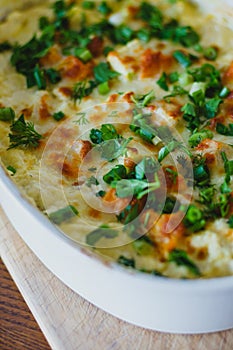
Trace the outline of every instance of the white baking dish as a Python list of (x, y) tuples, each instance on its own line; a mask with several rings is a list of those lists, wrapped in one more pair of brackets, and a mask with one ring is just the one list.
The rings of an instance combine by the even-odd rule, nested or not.
[[(63, 235), (35, 208), (30, 205), (22, 196), (1, 167), (0, 170), (0, 203), (16, 229), (27, 244), (46, 266), (67, 285), (83, 297), (104, 310), (122, 319), (137, 325), (155, 330), (177, 333), (199, 333), (210, 332), (228, 329), (233, 327), (233, 277), (226, 277), (203, 280), (179, 280), (153, 276), (137, 272), (131, 272), (115, 264), (110, 265), (103, 262), (95, 256), (85, 250)], [(218, 19), (227, 25), (233, 26), (233, 5), (231, 0), (221, 1), (216, 0), (210, 1), (197, 1), (210, 12), (214, 12)]]
[(26, 243), (47, 267), (68, 286), (90, 302), (117, 317), (137, 325), (155, 330), (178, 333), (200, 333), (218, 331), (233, 327), (233, 277), (226, 277), (203, 280), (179, 280), (147, 275), (139, 272), (132, 273), (114, 264), (110, 265), (105, 264), (95, 257), (85, 253), (83, 249), (64, 236), (35, 208), (30, 205), (21, 195), (1, 168), (0, 171), (0, 185), (1, 203), (10, 220)]

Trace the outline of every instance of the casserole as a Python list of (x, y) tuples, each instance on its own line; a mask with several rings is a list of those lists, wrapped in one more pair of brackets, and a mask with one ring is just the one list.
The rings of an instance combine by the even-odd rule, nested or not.
[[(210, 330), (211, 328), (211, 327), (209, 328), (208, 329), (206, 321), (207, 323), (205, 316), (203, 319), (203, 315), (199, 314), (199, 316), (195, 314), (195, 310), (194, 312), (195, 309), (197, 314), (197, 310), (195, 306), (194, 305), (198, 306), (194, 302), (196, 298), (200, 301), (200, 297), (201, 295), (204, 301), (205, 299), (205, 305), (209, 307), (206, 298), (204, 296), (206, 292), (204, 287), (205, 285), (205, 283), (209, 284), (214, 291), (215, 289), (215, 292), (213, 292), (213, 296), (214, 294), (216, 298), (217, 296), (217, 292), (216, 292), (218, 288), (217, 287), (213, 287), (215, 286), (214, 282), (218, 280), (212, 279), (213, 280), (206, 282), (208, 281), (196, 281), (196, 284), (193, 284), (189, 281), (172, 281), (173, 285), (172, 292), (173, 290), (174, 295), (172, 295), (168, 293), (168, 294), (165, 291), (167, 289), (170, 282), (170, 281), (167, 280), (163, 278), (162, 277), (158, 279), (155, 276), (153, 279), (154, 282), (152, 282), (152, 280), (151, 277), (153, 276), (149, 276), (145, 277), (145, 278), (147, 281), (146, 283), (145, 281), (145, 286), (146, 286), (147, 283), (155, 283), (153, 289), (152, 286), (149, 284), (147, 286), (145, 291), (143, 284), (139, 283), (144, 277), (139, 273), (135, 272), (136, 271), (127, 272), (127, 275), (128, 283), (122, 283), (123, 281), (120, 283), (116, 281), (119, 281), (117, 275), (122, 273), (121, 269), (118, 267), (114, 267), (114, 275), (115, 283), (116, 283), (122, 286), (123, 285), (127, 286), (126, 291), (127, 289), (127, 293), (124, 289), (124, 294), (128, 294), (127, 295), (128, 297), (126, 299), (121, 295), (120, 299), (118, 299), (118, 303), (116, 297), (113, 296), (116, 294), (114, 294), (117, 290), (117, 293), (119, 293), (119, 288), (117, 289), (116, 285), (113, 283), (111, 283), (111, 295), (112, 299), (113, 297), (112, 302), (110, 306), (110, 302), (109, 298), (108, 301), (109, 305), (104, 307), (102, 297), (106, 302), (106, 288), (110, 288), (108, 286), (104, 285), (102, 290), (100, 287), (97, 287), (101, 289), (101, 297), (98, 293), (96, 289), (94, 299), (89, 295), (87, 290), (85, 288), (87, 287), (90, 288), (90, 284), (88, 287), (88, 282), (87, 280), (86, 282), (86, 286), (81, 286), (85, 289), (82, 290), (83, 289), (78, 290), (79, 291), (81, 295), (83, 295), (89, 300), (94, 300), (94, 303), (104, 308), (109, 311), (110, 310), (113, 314), (117, 314), (117, 311), (115, 310), (119, 309), (118, 313), (119, 317), (126, 319), (126, 318), (130, 321), (132, 322), (136, 322), (138, 324), (143, 325), (150, 328), (156, 327), (154, 328), (162, 330), (164, 326), (165, 328), (163, 329), (166, 329), (166, 328), (165, 324), (168, 324), (168, 317), (169, 317), (170, 320), (172, 318), (170, 325), (167, 329), (167, 330), (171, 331), (188, 332), (188, 330), (189, 328), (189, 331), (194, 332), (200, 331), (201, 328), (201, 326), (204, 331), (206, 330)], [(187, 326), (187, 328), (186, 329), (184, 325), (186, 324), (188, 325), (187, 321), (190, 316), (190, 314), (187, 315), (185, 312), (185, 309), (183, 309), (182, 304), (183, 302), (186, 308), (187, 304), (185, 304), (185, 296), (190, 289), (189, 288), (194, 286), (194, 285), (198, 286), (194, 288), (196, 292), (196, 293), (195, 297), (194, 294), (190, 300), (190, 305), (194, 306), (190, 312), (193, 315), (195, 315), (195, 322), (192, 319), (192, 322), (190, 321), (191, 323), (189, 324), (193, 326)], [(130, 296), (130, 294), (136, 293), (132, 291), (137, 290), (140, 292), (142, 292), (143, 298), (144, 296), (146, 300), (150, 300), (150, 303), (154, 305), (155, 308), (153, 314), (149, 313), (149, 310), (150, 306), (146, 303), (142, 303), (142, 305), (139, 309), (139, 307), (136, 307), (135, 300), (134, 298), (136, 297), (138, 300), (139, 295), (135, 295), (133, 299), (134, 301), (134, 307), (133, 304), (129, 302)], [(177, 317), (176, 316), (172, 317), (171, 318), (171, 315), (168, 316), (168, 315), (170, 312), (168, 313), (167, 314), (167, 310), (163, 312), (162, 309), (159, 308), (159, 305), (164, 305), (164, 304), (159, 302), (160, 299), (158, 298), (157, 302), (153, 300), (152, 296), (153, 295), (149, 293), (155, 292), (154, 288), (156, 288), (157, 292), (155, 293), (162, 295), (166, 296), (167, 303), (169, 299), (169, 303), (169, 308), (171, 312), (171, 313), (175, 315), (179, 314), (179, 318), (178, 319), (180, 321), (177, 321)], [(46, 145), (45, 150), (45, 151), (43, 155), (42, 162), (42, 167), (41, 165), (42, 170), (40, 180), (42, 185), (48, 179), (46, 178), (44, 179), (45, 181), (43, 182), (43, 162), (45, 158), (46, 161), (46, 156), (49, 160), (49, 151), (48, 153), (48, 157), (46, 154), (46, 146), (50, 152), (49, 146), (48, 148)], [(42, 195), (43, 199), (46, 204), (45, 207), (47, 207), (51, 206), (51, 199), (53, 202), (53, 197), (52, 199), (51, 195), (46, 197), (46, 190), (44, 195), (43, 193), (43, 185), (42, 187)], [(192, 262), (190, 262), (185, 256), (186, 266), (188, 261), (189, 268), (190, 266), (192, 269), (192, 273), (194, 270), (195, 274), (199, 274), (199, 271)], [(119, 301), (122, 301), (124, 305), (124, 309), (125, 309), (125, 305), (128, 304), (128, 307), (126, 315), (129, 315), (126, 317), (124, 315), (124, 310), (123, 313), (119, 306)], [(95, 284), (99, 286), (101, 283), (100, 284), (101, 279), (105, 280), (107, 279), (104, 276), (104, 270), (103, 273), (99, 272), (98, 273), (97, 275), (100, 280), (96, 281), (98, 280), (94, 281), (97, 282), (99, 283)], [(114, 68), (115, 66), (117, 71), (117, 69), (116, 61), (114, 61), (114, 58), (115, 56), (112, 54), (113, 55), (109, 55), (109, 61)], [(224, 276), (224, 278), (219, 279), (217, 283), (220, 284), (223, 282), (221, 281), (227, 281), (228, 284), (228, 281), (231, 281), (231, 278), (226, 278), (226, 280)], [(224, 293), (224, 297), (227, 301), (228, 300), (230, 293), (231, 288), (228, 288), (227, 291), (226, 296)], [(202, 323), (198, 326), (200, 327), (199, 330), (197, 324), (199, 323), (201, 318), (206, 324), (206, 326), (207, 328), (203, 328), (203, 323)], [(87, 279), (88, 280), (89, 280), (89, 272), (84, 269), (85, 271), (85, 272), (83, 271)], [(186, 277), (186, 275), (184, 271), (182, 269), (181, 274), (179, 277), (183, 277), (182, 276)], [(154, 312), (158, 314), (159, 314), (159, 320), (154, 317)], [(128, 265), (130, 260), (130, 265), (132, 260), (129, 259), (128, 260), (124, 258), (124, 261), (126, 261)], [(4, 194), (3, 196), (3, 206), (6, 206), (6, 200), (4, 200)], [(79, 256), (79, 253), (81, 248), (76, 248), (77, 252), (77, 256)], [(225, 322), (227, 319), (227, 324), (228, 324), (230, 319), (227, 315), (227, 317), (225, 317)], [(57, 270), (56, 267), (53, 267), (52, 270), (55, 271), (56, 274), (60, 274), (56, 272), (58, 271)], [(142, 316), (142, 308), (146, 310), (147, 309), (144, 314), (142, 318), (141, 314)], [(172, 272), (171, 275), (174, 277), (176, 277), (176, 273)], [(6, 189), (3, 182), (3, 194)], [(57, 222), (55, 221), (58, 221), (57, 216), (55, 216), (56, 220), (54, 219), (53, 220), (56, 224)], [(94, 273), (96, 275), (94, 272), (95, 270), (94, 266), (90, 272)], [(135, 287), (133, 289), (129, 287), (128, 286), (130, 282), (130, 286), (131, 285)], [(140, 315), (141, 319), (141, 321), (140, 323), (137, 317)], [(17, 219), (15, 213), (14, 214), (14, 215), (16, 219), (15, 222), (17, 226)], [(164, 274), (169, 276), (169, 268), (168, 271)], [(56, 253), (56, 257), (59, 250), (57, 246)], [(135, 321), (133, 321), (132, 315), (135, 315)], [(218, 303), (220, 306), (221, 302), (220, 301), (222, 300), (221, 297)], [(121, 68), (121, 74), (125, 75), (124, 74), (124, 72)], [(34, 246), (33, 242), (31, 242), (30, 245), (32, 247)], [(68, 243), (68, 245), (69, 247), (69, 243), (63, 238), (65, 243)], [(213, 328), (215, 329), (221, 326), (214, 326)], [(67, 254), (66, 248), (64, 248), (65, 254)], [(112, 266), (112, 264), (108, 262), (108, 266)], [(49, 240), (47, 237), (46, 242), (46, 243), (50, 241)], [(75, 245), (71, 243), (70, 247), (72, 247)], [(212, 298), (208, 297), (208, 300), (211, 301), (211, 299)], [(38, 236), (41, 240), (42, 235)], [(51, 247), (50, 246), (50, 244), (48, 244), (47, 248)], [(220, 275), (224, 275), (225, 274), (221, 272)], [(90, 256), (91, 255), (94, 254), (89, 252)], [(179, 270), (177, 266), (176, 271), (178, 271)], [(225, 323), (224, 327), (228, 327)], [(18, 206), (18, 210), (20, 211), (21, 210)], [(44, 256), (42, 260), (44, 261), (45, 257)], [(76, 287), (73, 286), (74, 289), (77, 290), (76, 288)], [(229, 179), (228, 181), (227, 179), (227, 184), (229, 183)], [(80, 272), (81, 273), (80, 277), (81, 276), (84, 274)], [(67, 281), (65, 277), (65, 281), (67, 284)], [(113, 285), (114, 287), (115, 292), (112, 289), (113, 289)], [(184, 318), (184, 321), (180, 320), (183, 318)], [(180, 324), (180, 329), (179, 326), (177, 324), (177, 323)], [(182, 55), (182, 52), (180, 52), (179, 55), (179, 57), (181, 53)], [(56, 201), (58, 201), (57, 197), (56, 196)], [(46, 203), (46, 200), (48, 200), (48, 203)], [(48, 266), (50, 266), (50, 263), (48, 263)], [(60, 264), (59, 262), (59, 267), (61, 268)], [(70, 265), (69, 267), (69, 271), (71, 271), (70, 269)], [(209, 277), (212, 277), (211, 273)], [(229, 311), (231, 311), (229, 307), (228, 310)], [(89, 262), (92, 261), (94, 260), (89, 260)], [(72, 286), (69, 282), (68, 285), (70, 285)], [(152, 325), (153, 323), (153, 321), (155, 326)], [(48, 252), (46, 249), (47, 253), (45, 254), (48, 254)], [(175, 298), (177, 299), (175, 303)], [(171, 306), (174, 304), (176, 306)], [(183, 311), (178, 311), (179, 309)], [(215, 316), (214, 319), (216, 319), (217, 318)], [(228, 162), (228, 160), (224, 161), (227, 162)], [(64, 281), (63, 275), (62, 278)], [(53, 140), (52, 138), (52, 142), (53, 144)], [(182, 259), (184, 260), (184, 256)], [(67, 261), (69, 260), (71, 259), (67, 259)], [(168, 299), (168, 295), (169, 294), (169, 296), (169, 298)], [(182, 331), (182, 327), (184, 327), (183, 329)], [(48, 143), (48, 145), (50, 141), (51, 142), (50, 140)], [(209, 314), (209, 310), (208, 313), (206, 314)], [(216, 322), (218, 320), (215, 320), (215, 321)], [(115, 71), (114, 75), (116, 73)], [(218, 104), (220, 102), (219, 100)], [(226, 154), (223, 152), (222, 152), (222, 153)], [(47, 230), (44, 231), (47, 232)], [(113, 232), (113, 231), (114, 230), (110, 231)], [(34, 236), (33, 240), (35, 238)], [(151, 281), (151, 282), (147, 282), (149, 281)], [(98, 298), (97, 295), (97, 293), (98, 294)], [(112, 305), (113, 303), (114, 305), (114, 306)], [(203, 309), (200, 310), (203, 311)], [(159, 323), (160, 321), (162, 323)], [(168, 169), (171, 170), (173, 169)], [(3, 177), (4, 179), (4, 174)], [(85, 189), (87, 190), (86, 187)], [(62, 195), (62, 190), (61, 193)], [(82, 230), (84, 229), (83, 227)], [(114, 233), (115, 235), (115, 230)], [(102, 248), (104, 247), (99, 247)], [(228, 271), (227, 274), (229, 273)], [(92, 287), (91, 289), (93, 290)], [(147, 288), (149, 288), (148, 290), (147, 289)], [(228, 177), (226, 178), (228, 179)], [(52, 217), (54, 218), (54, 216)], [(37, 226), (39, 226), (38, 224)], [(54, 230), (53, 228), (52, 230)], [(60, 237), (59, 235), (58, 237)], [(36, 249), (35, 247), (34, 249)], [(116, 277), (115, 275), (116, 273)], [(133, 276), (133, 280), (132, 278)], [(92, 283), (93, 281), (92, 282), (89, 283)], [(203, 290), (202, 288), (203, 286)], [(160, 289), (160, 293), (159, 291)], [(157, 313), (156, 311), (157, 309)], [(152, 323), (150, 323), (151, 321)], [(157, 321), (158, 323), (156, 323)], [(164, 321), (165, 323), (163, 323)], [(193, 321), (194, 323), (192, 323)], [(175, 325), (176, 323), (176, 327)], [(217, 38), (216, 39), (217, 41)], [(223, 46), (223, 43), (222, 44)], [(226, 158), (226, 155), (225, 156)], [(33, 177), (33, 174), (32, 175)], [(91, 185), (92, 187), (92, 184)], [(200, 211), (199, 212), (200, 214)], [(11, 214), (10, 215), (11, 217)], [(13, 220), (14, 222), (14, 219)], [(226, 225), (226, 222), (225, 223)], [(96, 232), (95, 233), (96, 235)], [(27, 242), (27, 239), (26, 240)], [(64, 261), (63, 262), (64, 264)], [(85, 265), (86, 267), (86, 264)], [(66, 267), (67, 269), (67, 266)], [(207, 275), (208, 277), (208, 274)], [(133, 282), (134, 281), (136, 282)], [(140, 284), (137, 284), (138, 283)], [(149, 290), (150, 289), (150, 292)], [(191, 294), (191, 291), (190, 292)], [(212, 301), (213, 303), (213, 300)], [(132, 311), (129, 311), (130, 310)], [(192, 317), (193, 319), (193, 316)], [(195, 327), (194, 325), (195, 324)]]

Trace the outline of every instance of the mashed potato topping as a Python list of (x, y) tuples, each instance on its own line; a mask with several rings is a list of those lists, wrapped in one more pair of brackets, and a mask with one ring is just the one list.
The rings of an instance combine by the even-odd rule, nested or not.
[(189, 0), (165, 1), (156, 0), (146, 1), (62, 1), (21, 2), (13, 12), (9, 0), (3, 7), (0, 28), (0, 152), (2, 166), (28, 200), (37, 207), (64, 233), (82, 245), (94, 250), (103, 257), (143, 272), (175, 278), (205, 278), (233, 275), (233, 48), (233, 33), (228, 23), (216, 22), (214, 14), (207, 14)]

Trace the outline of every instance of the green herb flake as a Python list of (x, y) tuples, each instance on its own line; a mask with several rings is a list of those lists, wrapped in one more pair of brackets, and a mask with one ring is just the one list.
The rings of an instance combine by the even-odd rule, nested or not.
[(207, 119), (209, 119), (214, 118), (217, 114), (219, 109), (219, 105), (223, 102), (221, 98), (215, 97), (216, 98), (209, 99), (205, 104), (205, 115)]
[(132, 138), (131, 136), (130, 138), (126, 139), (113, 139), (106, 141), (103, 142), (100, 147), (101, 155), (102, 158), (105, 159), (110, 162), (125, 154), (127, 151), (127, 145), (131, 142)]
[(201, 274), (199, 269), (195, 263), (190, 259), (185, 251), (177, 249), (174, 249), (174, 250), (170, 252), (168, 260), (169, 262), (173, 262), (177, 264), (179, 266), (186, 266), (189, 270), (192, 273), (197, 276), (200, 276)]
[(8, 171), (11, 172), (11, 176), (15, 175), (17, 171), (13, 166), (9, 165), (7, 168)]
[(94, 74), (96, 82), (99, 84), (103, 83), (109, 80), (118, 77), (120, 74), (118, 72), (111, 70), (108, 63), (102, 62), (95, 66), (94, 69)]
[(87, 10), (91, 10), (95, 8), (95, 2), (93, 1), (83, 1), (82, 4), (82, 8)]
[(158, 86), (159, 84), (160, 88), (166, 91), (170, 90), (169, 89), (168, 85), (167, 84), (167, 78), (168, 78), (166, 73), (164, 71), (161, 76), (157, 82), (156, 82)]
[(205, 58), (211, 61), (212, 61), (216, 60), (218, 53), (217, 49), (213, 47), (209, 47), (205, 49), (204, 48), (203, 54)]
[(159, 167), (160, 167), (158, 162), (153, 158), (155, 157), (144, 157), (135, 167), (135, 178), (138, 180), (142, 180), (146, 178), (149, 174), (154, 174), (158, 171)]
[(39, 133), (35, 130), (34, 125), (32, 122), (25, 122), (24, 115), (21, 115), (18, 120), (13, 122), (10, 127), (11, 132), (9, 135), (10, 141), (10, 145), (8, 149), (16, 148), (18, 147), (22, 147), (35, 148), (39, 146), (39, 142), (42, 137)]
[(77, 83), (73, 86), (72, 93), (72, 97), (75, 102), (78, 101), (80, 104), (82, 100), (85, 97), (89, 96), (96, 87), (98, 84), (94, 81), (88, 81), (90, 82), (84, 81), (82, 81)]
[(53, 118), (57, 121), (58, 121), (62, 120), (65, 116), (65, 114), (61, 111), (57, 112), (56, 111), (53, 115)]
[(85, 63), (91, 60), (93, 57), (89, 49), (85, 48), (75, 48), (74, 51), (74, 55), (84, 62)]
[(0, 109), (0, 121), (9, 122), (13, 122), (15, 118), (15, 113), (13, 109), (9, 107), (3, 107), (1, 108)]
[(135, 268), (135, 260), (132, 258), (133, 259), (129, 258), (125, 258), (127, 257), (121, 255), (117, 260), (118, 263), (127, 267)]
[(228, 136), (233, 136), (233, 123), (229, 124), (228, 126), (220, 123), (217, 123), (216, 128), (216, 132), (223, 135)]
[(103, 124), (100, 129), (91, 129), (90, 136), (91, 141), (95, 144), (99, 144), (105, 141), (118, 138), (121, 138), (113, 124)]
[(97, 179), (93, 176), (91, 176), (86, 182), (86, 186), (90, 188), (90, 187), (94, 185), (95, 186), (99, 185), (99, 183)]
[(96, 193), (96, 197), (101, 197), (102, 198), (106, 195), (106, 191), (100, 190), (100, 191)]
[(208, 138), (208, 139), (212, 139), (213, 137), (213, 133), (209, 130), (204, 129), (198, 132), (195, 132), (191, 135), (189, 139), (189, 143), (191, 147), (196, 147), (199, 143)]
[(102, 238), (112, 239), (117, 237), (118, 235), (118, 231), (109, 227), (108, 225), (101, 225), (101, 226), (88, 234), (87, 233), (86, 239), (86, 243), (90, 246), (95, 246), (96, 243)]
[(187, 228), (189, 228), (191, 232), (195, 232), (200, 230), (204, 228), (206, 223), (204, 216), (202, 211), (194, 205), (190, 205), (184, 219), (184, 223)]
[(101, 95), (105, 95), (109, 93), (110, 91), (110, 89), (108, 81), (107, 81), (103, 83), (102, 83), (98, 86), (98, 90)]
[(69, 205), (50, 214), (48, 216), (51, 221), (57, 225), (59, 225), (63, 222), (68, 220), (78, 215), (78, 211), (77, 210), (74, 206), (70, 205)]
[(143, 95), (141, 95), (131, 96), (131, 100), (134, 102), (137, 107), (138, 108), (142, 108), (148, 106), (148, 105), (155, 97), (154, 92), (152, 89), (151, 91)]
[(230, 228), (233, 228), (233, 215), (231, 215), (228, 221), (228, 224)]
[(192, 62), (189, 55), (188, 55), (182, 51), (178, 50), (176, 50), (175, 52), (174, 50), (173, 57), (185, 68), (186, 68), (190, 66), (191, 66)]
[(145, 236), (133, 241), (132, 245), (134, 250), (135, 250), (137, 254), (143, 256), (150, 255), (153, 251), (153, 247), (154, 245), (152, 241), (146, 236)]
[(120, 165), (117, 165), (107, 173), (103, 176), (103, 179), (106, 183), (111, 184), (111, 182), (116, 181), (118, 181), (122, 179), (126, 178), (127, 174), (126, 169), (124, 165), (118, 164)]
[(102, 1), (101, 3), (97, 8), (100, 13), (104, 15), (109, 15), (107, 14), (111, 13), (112, 10), (111, 9), (108, 5), (106, 1)]

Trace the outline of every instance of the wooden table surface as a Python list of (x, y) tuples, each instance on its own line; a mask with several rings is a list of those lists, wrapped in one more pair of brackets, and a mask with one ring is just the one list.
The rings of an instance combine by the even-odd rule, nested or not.
[(18, 289), (8, 271), (0, 258), (0, 346), (1, 350), (19, 350), (23, 349), (27, 350), (51, 350), (51, 349), (33, 316), (30, 311)]

